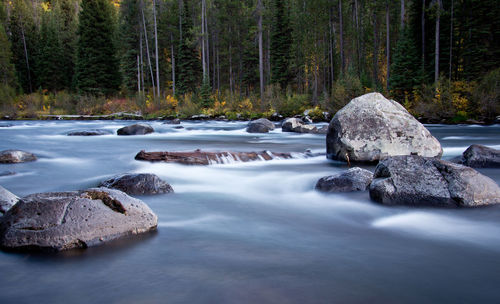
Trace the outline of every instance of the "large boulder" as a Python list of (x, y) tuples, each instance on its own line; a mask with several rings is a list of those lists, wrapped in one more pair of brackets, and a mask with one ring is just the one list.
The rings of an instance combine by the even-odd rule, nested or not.
[(157, 217), (145, 203), (129, 196), (121, 191), (103, 188), (95, 188), (82, 191), (32, 194), (23, 198), (0, 219), (0, 247), (18, 250), (43, 250), (56, 251), (77, 248), (85, 248), (125, 236), (143, 233), (157, 229)]
[(367, 190), (368, 187), (372, 180), (373, 176), (372, 172), (358, 167), (354, 167), (344, 172), (337, 174), (321, 178), (316, 184), (315, 189), (324, 192), (344, 192), (363, 191)]
[(250, 122), (249, 122), (247, 127), (246, 130), (248, 133), (267, 133), (275, 129), (275, 127), (274, 123), (267, 119), (263, 118), (252, 121)]
[(154, 130), (150, 125), (146, 124), (134, 124), (118, 129), (117, 131), (117, 135), (143, 135), (147, 134), (155, 132), (154, 131)]
[(471, 168), (464, 166), (433, 158), (428, 158), (417, 156), (396, 156), (381, 160), (375, 169), (374, 178), (370, 186), (370, 195), (373, 200), (386, 205), (433, 206), (442, 207), (475, 207), (500, 203), (500, 188), (494, 181)]
[(29, 162), (37, 160), (37, 157), (33, 154), (25, 151), (17, 150), (5, 150), (0, 152), (0, 163), (18, 163)]
[(306, 133), (314, 133), (312, 134), (318, 133), (318, 129), (313, 125), (309, 125), (305, 123), (302, 119), (298, 118), (287, 118), (282, 124), (282, 131), (285, 132)]
[(495, 149), (481, 145), (475, 144), (472, 145), (464, 151), (462, 157), (457, 161), (460, 163), (469, 167), (478, 168), (500, 168), (500, 150)]
[(6, 212), (14, 205), (19, 201), (19, 197), (18, 197), (12, 193), (1, 186), (0, 187), (0, 216), (4, 214)]
[(86, 130), (83, 130), (71, 131), (66, 134), (69, 136), (95, 136), (108, 135), (113, 134), (110, 130), (100, 129), (90, 129)]
[(327, 148), (327, 157), (331, 159), (355, 162), (375, 162), (387, 156), (404, 155), (417, 155), (427, 157), (441, 157), (442, 149), (438, 140), (432, 136), (430, 132), (398, 103), (387, 99), (379, 93), (369, 93), (354, 99), (337, 113), (329, 124), (326, 142)]
[(100, 183), (99, 187), (103, 187), (116, 189), (124, 192), (130, 195), (158, 194), (174, 192), (172, 188), (169, 184), (162, 180), (155, 174), (149, 174), (142, 173), (138, 174), (123, 174), (115, 176), (111, 178)]

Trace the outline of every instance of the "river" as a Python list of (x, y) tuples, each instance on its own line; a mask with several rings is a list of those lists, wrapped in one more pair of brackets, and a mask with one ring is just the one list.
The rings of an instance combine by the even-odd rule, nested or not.
[[(54, 254), (0, 253), (0, 303), (432, 303), (498, 303), (500, 296), (500, 206), (467, 210), (385, 207), (371, 202), (367, 192), (324, 195), (313, 190), (318, 178), (347, 169), (346, 164), (327, 160), (324, 155), (313, 158), (204, 166), (192, 166), (135, 161), (134, 157), (140, 150), (153, 151), (248, 151), (303, 152), (308, 150), (325, 153), (325, 135), (283, 133), (278, 129), (268, 134), (250, 134), (245, 132), (246, 122), (182, 122), (183, 130), (157, 122), (150, 122), (157, 132), (143, 136), (122, 136), (110, 135), (90, 137), (66, 136), (67, 131), (94, 128), (115, 130), (134, 122), (118, 121), (16, 121), (12, 127), (0, 128), (0, 150), (19, 149), (35, 153), (39, 158), (37, 162), (0, 166), (0, 171), (13, 171), (17, 174), (0, 177), (0, 184), (19, 196), (39, 192), (77, 190), (95, 186), (101, 181), (116, 174), (128, 172), (154, 173), (172, 185), (176, 193), (141, 197), (159, 217), (158, 232), (85, 250)], [(460, 154), (471, 144), (479, 143), (500, 149), (500, 126), (428, 125), (429, 130), (442, 142), (445, 160)], [(500, 169), (482, 169), (482, 173), (500, 183)]]

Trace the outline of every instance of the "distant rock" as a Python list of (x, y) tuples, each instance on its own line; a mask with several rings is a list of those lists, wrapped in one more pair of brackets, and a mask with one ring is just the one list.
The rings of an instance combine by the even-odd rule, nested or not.
[(84, 248), (126, 236), (143, 233), (157, 229), (157, 217), (145, 203), (129, 196), (121, 191), (103, 188), (94, 188), (83, 191), (61, 192), (33, 194), (23, 198), (0, 219), (0, 246), (11, 250), (44, 251), (57, 251), (75, 248)]
[(94, 136), (109, 135), (113, 134), (110, 130), (100, 129), (88, 129), (90, 130), (85, 130), (71, 131), (66, 134), (69, 136)]
[(147, 134), (155, 132), (154, 131), (154, 130), (150, 125), (146, 124), (134, 124), (118, 129), (116, 134), (121, 135), (143, 135)]
[(12, 125), (14, 124), (4, 123), (0, 123), (0, 128), (6, 128), (14, 126)]
[(483, 145), (473, 144), (463, 152), (462, 157), (455, 158), (451, 161), (458, 163), (474, 168), (500, 168), (500, 150), (494, 149)]
[(15, 195), (7, 190), (1, 186), (0, 187), (0, 216), (4, 214), (6, 212), (14, 205), (18, 202), (20, 198)]
[(5, 176), (9, 176), (14, 175), (17, 173), (13, 171), (0, 171), (0, 177)]
[(500, 203), (500, 188), (494, 181), (471, 168), (441, 160), (416, 156), (393, 156), (380, 161), (375, 170), (374, 178), (370, 186), (370, 196), (374, 200), (385, 205), (429, 206), (438, 207), (475, 207), (496, 204)]
[(275, 127), (274, 123), (267, 119), (263, 118), (252, 121), (250, 123), (249, 121), (246, 131), (249, 133), (267, 133), (275, 129)]
[(181, 124), (181, 120), (177, 118), (174, 119), (165, 121), (163, 124), (176, 125)]
[(393, 100), (389, 100), (379, 93), (369, 93), (354, 99), (347, 105), (336, 113), (329, 125), (326, 143), (327, 147), (327, 157), (331, 159), (354, 162), (376, 162), (385, 157), (399, 155), (418, 155), (426, 157), (441, 157), (442, 149), (438, 140), (402, 106)]
[(272, 114), (269, 118), (269, 120), (273, 121), (277, 122), (275, 121), (280, 121), (284, 119), (284, 117), (278, 113), (276, 112)]
[(25, 151), (17, 150), (5, 150), (0, 152), (0, 163), (18, 163), (29, 162), (37, 160), (37, 157), (33, 154)]
[(368, 187), (371, 182), (373, 177), (373, 173), (368, 170), (357, 167), (355, 167), (343, 172), (333, 175), (324, 177), (319, 180), (314, 188), (323, 192), (344, 192), (363, 191), (367, 190)]
[(142, 173), (140, 174), (123, 174), (115, 176), (111, 178), (100, 183), (99, 187), (103, 187), (115, 189), (122, 191), (130, 195), (160, 194), (173, 192), (172, 188), (169, 184), (162, 180), (155, 174), (146, 174)]
[(318, 133), (318, 129), (313, 125), (309, 125), (305, 123), (302, 119), (298, 118), (287, 118), (282, 124), (282, 131), (285, 132), (306, 133), (314, 133), (312, 134)]

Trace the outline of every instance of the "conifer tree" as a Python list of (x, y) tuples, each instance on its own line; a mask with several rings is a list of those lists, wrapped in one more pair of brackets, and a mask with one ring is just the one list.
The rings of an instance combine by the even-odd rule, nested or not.
[(140, 26), (140, 9), (136, 0), (125, 0), (121, 3), (120, 10), (121, 11), (120, 18), (120, 34), (121, 42), (120, 46), (121, 60), (121, 70), (123, 78), (123, 85), (129, 92), (133, 92), (137, 91), (138, 87), (137, 83), (138, 71), (137, 57), (139, 56), (140, 38), (141, 40), (140, 34), (142, 29)]
[(121, 83), (119, 68), (114, 38), (115, 28), (111, 3), (106, 0), (83, 0), (79, 18), (77, 54), (75, 80), (77, 88), (79, 92), (94, 94), (104, 94), (108, 95), (117, 92)]
[(270, 57), (271, 65), (271, 82), (280, 84), (282, 89), (285, 89), (291, 79), (289, 67), (290, 57), (290, 51), (292, 40), (288, 17), (285, 7), (284, 0), (274, 0), (274, 13), (272, 25)]
[(37, 69), (38, 73), (37, 82), (37, 86), (51, 91), (55, 91), (64, 89), (64, 79), (69, 76), (63, 74), (63, 64), (61, 59), (64, 55), (61, 45), (61, 41), (59, 35), (59, 28), (56, 17), (52, 11), (43, 14), (40, 34), (39, 52), (37, 60)]
[(12, 60), (12, 55), (10, 43), (8, 39), (4, 28), (2, 24), (0, 24), (0, 85), (4, 86), (8, 86), (14, 89), (17, 85), (17, 81), (15, 73), (15, 69)]

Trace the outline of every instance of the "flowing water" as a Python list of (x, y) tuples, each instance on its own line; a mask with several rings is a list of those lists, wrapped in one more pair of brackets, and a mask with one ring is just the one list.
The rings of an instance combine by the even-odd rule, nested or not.
[[(37, 162), (0, 166), (0, 171), (15, 171), (15, 175), (0, 177), (0, 184), (19, 196), (37, 192), (76, 190), (95, 186), (101, 181), (116, 174), (128, 172), (155, 173), (174, 187), (175, 194), (141, 197), (159, 217), (158, 232), (81, 251), (72, 251), (53, 255), (0, 252), (0, 303), (380, 303), (497, 303), (500, 299), (500, 207), (460, 210), (385, 207), (371, 202), (367, 192), (324, 195), (313, 190), (318, 178), (346, 170), (346, 164), (326, 160), (324, 156), (302, 159), (204, 166), (191, 166), (134, 161), (134, 155), (140, 151), (191, 151), (199, 148), (208, 151), (248, 151), (303, 152), (307, 149), (325, 153), (325, 135), (283, 133), (278, 129), (268, 134), (247, 134), (244, 122), (183, 122), (184, 130), (157, 122), (150, 123), (158, 132), (149, 135), (124, 137), (113, 135), (90, 137), (66, 136), (67, 131), (94, 128), (115, 130), (133, 122), (117, 121), (52, 122), (14, 122), (14, 127), (0, 128), (0, 149), (20, 149), (35, 153), (39, 158)], [(444, 160), (459, 155), (473, 142), (500, 148), (500, 125), (484, 127), (431, 125), (429, 129), (443, 144)], [(486, 169), (480, 171), (500, 183), (500, 169)]]

